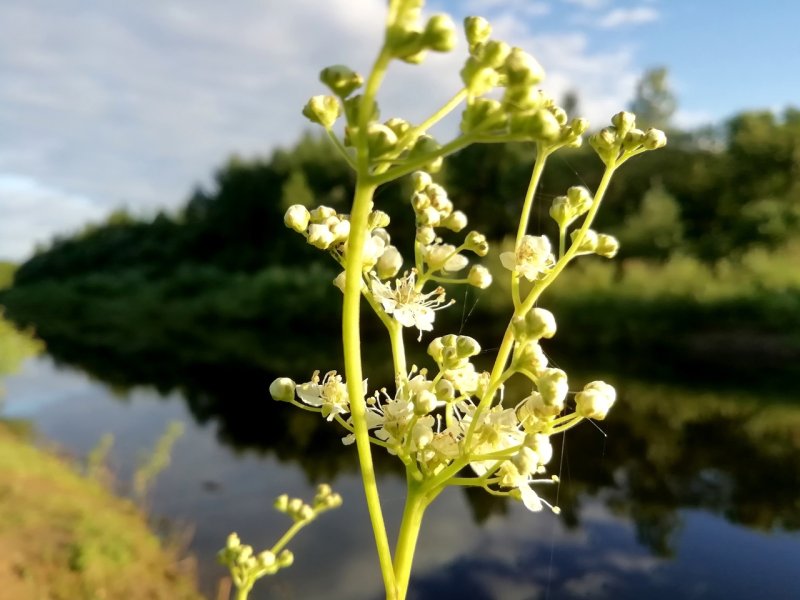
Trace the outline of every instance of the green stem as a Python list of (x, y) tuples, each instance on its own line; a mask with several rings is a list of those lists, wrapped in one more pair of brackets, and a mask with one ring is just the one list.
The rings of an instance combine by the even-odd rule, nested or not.
[(397, 600), (404, 600), (407, 593), (415, 550), (425, 510), (429, 504), (429, 500), (420, 490), (417, 483), (409, 477), (408, 482), (408, 491), (397, 543), (395, 550), (394, 564), (397, 586)]
[(249, 592), (252, 588), (252, 586), (248, 587), (237, 588), (235, 598), (235, 600), (247, 600), (248, 598)]
[(394, 571), (391, 560), (391, 554), (380, 502), (371, 451), (366, 419), (366, 405), (362, 385), (363, 380), (360, 335), (360, 305), (362, 278), (363, 252), (367, 231), (367, 223), (375, 187), (363, 184), (363, 179), (358, 177), (351, 214), (351, 227), (345, 266), (346, 276), (343, 309), (343, 335), (345, 371), (357, 450), (367, 504), (376, 544), (378, 556), (388, 599), (395, 599)]

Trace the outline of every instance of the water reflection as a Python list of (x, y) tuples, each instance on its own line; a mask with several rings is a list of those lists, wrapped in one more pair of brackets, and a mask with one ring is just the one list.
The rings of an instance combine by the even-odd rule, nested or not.
[[(800, 409), (795, 391), (784, 396), (685, 389), (606, 376), (619, 388), (619, 402), (601, 430), (587, 424), (554, 441), (557, 454), (552, 463), (564, 482), (547, 498), (562, 506), (563, 516), (531, 515), (516, 504), (484, 494), (450, 490), (430, 511), (420, 548), (420, 568), (414, 584), (414, 598), (576, 598), (681, 597), (724, 598), (793, 598), (800, 589), (795, 573), (800, 550)], [(345, 509), (320, 520), (319, 527), (297, 540), (298, 565), (262, 588), (255, 597), (377, 599), (380, 585), (357, 476), (354, 453), (340, 444), (341, 433), (320, 418), (271, 401), (266, 390), (271, 377), (265, 350), (254, 361), (222, 360), (207, 350), (203, 360), (156, 348), (121, 349), (116, 353), (55, 337), (47, 343), (59, 364), (69, 364), (108, 384), (93, 383), (74, 370), (56, 371), (45, 361), (37, 362), (40, 373), (10, 381), (15, 399), (8, 408), (19, 411), (20, 398), (72, 389), (69, 396), (30, 412), (45, 433), (84, 453), (107, 431), (114, 432), (124, 456), (125, 448), (142, 448), (162, 430), (164, 422), (178, 417), (191, 424), (185, 440), (179, 441), (172, 471), (158, 486), (153, 508), (160, 514), (194, 523), (193, 549), (200, 556), (205, 588), (210, 595), (221, 570), (213, 564), (213, 554), (230, 530), (238, 530), (254, 545), (267, 545), (284, 524), (268, 509), (275, 493), (311, 494), (314, 483), (327, 479), (346, 495)], [(387, 514), (400, 515), (403, 486), (395, 460), (378, 453)], [(289, 374), (302, 378), (310, 372), (309, 362), (292, 359), (284, 347), (274, 360)]]

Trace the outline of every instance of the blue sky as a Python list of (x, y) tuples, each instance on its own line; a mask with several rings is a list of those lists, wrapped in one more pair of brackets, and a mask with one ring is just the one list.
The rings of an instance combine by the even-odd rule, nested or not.
[[(233, 153), (250, 157), (293, 142), (306, 126), (299, 109), (308, 97), (322, 91), (316, 77), (321, 67), (340, 62), (365, 71), (375, 52), (385, 5), (383, 0), (144, 0), (126, 3), (103, 0), (3, 0), (0, 8), (0, 259), (22, 260), (56, 232), (70, 232), (122, 205), (141, 216), (180, 206), (195, 184), (207, 184), (214, 169)], [(667, 66), (680, 103), (676, 121), (685, 127), (718, 122), (744, 109), (800, 106), (800, 75), (795, 67), (800, 54), (800, 4), (781, 1), (596, 0), (429, 0), (428, 12), (447, 10), (459, 21), (467, 14), (483, 14), (493, 22), (497, 36), (533, 52), (548, 71), (545, 89), (559, 99), (567, 89), (579, 92), (581, 113), (598, 126), (629, 102), (637, 79), (647, 67)], [(433, 58), (422, 67), (395, 66), (381, 98), (384, 114), (420, 120), (458, 88), (457, 72), (464, 55), (459, 52)]]

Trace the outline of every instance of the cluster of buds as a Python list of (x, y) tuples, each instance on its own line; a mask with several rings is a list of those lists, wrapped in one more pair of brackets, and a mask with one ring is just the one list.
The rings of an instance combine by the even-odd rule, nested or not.
[(316, 494), (311, 504), (305, 502), (299, 498), (291, 498), (285, 494), (278, 497), (275, 501), (274, 505), (275, 509), (287, 515), (296, 523), (306, 523), (311, 521), (316, 518), (319, 514), (328, 510), (339, 507), (342, 503), (342, 499), (340, 495), (332, 491), (331, 487), (327, 484), (319, 484)]
[(413, 64), (420, 64), (424, 59), (427, 51), (442, 52), (448, 52), (454, 48), (456, 41), (456, 26), (448, 15), (442, 14), (431, 16), (423, 27), (421, 19), (422, 0), (418, 0), (401, 3), (393, 22), (387, 27), (386, 48), (392, 57)]
[(251, 589), (255, 581), (266, 575), (273, 575), (283, 568), (291, 566), (294, 560), (292, 552), (287, 549), (280, 551), (277, 555), (270, 550), (265, 550), (255, 555), (251, 545), (242, 544), (237, 534), (233, 533), (228, 536), (226, 546), (218, 554), (218, 561), (229, 569), (234, 583), (239, 590), (247, 590)]
[(549, 213), (552, 218), (556, 221), (560, 228), (566, 228), (582, 215), (589, 211), (593, 203), (592, 197), (589, 191), (583, 186), (573, 186), (568, 189), (566, 195), (558, 196), (553, 200)]
[[(583, 237), (577, 250), (577, 255), (594, 254), (607, 258), (613, 258), (617, 253), (619, 249), (619, 242), (613, 235), (598, 233), (592, 229), (588, 229)], [(573, 230), (571, 237), (574, 242), (578, 232)]]
[[(545, 78), (544, 70), (535, 58), (520, 48), (512, 47), (505, 42), (491, 39), (491, 25), (482, 17), (469, 17), (463, 22), (469, 47), (469, 56), (461, 72), (461, 78), (468, 92), (468, 104), (462, 115), (461, 127), (462, 133), (511, 134), (516, 139), (521, 139), (546, 142), (551, 145), (577, 147), (582, 143), (582, 135), (588, 127), (588, 122), (584, 119), (569, 120), (566, 112), (536, 86)], [(505, 87), (501, 100), (481, 97), (498, 87)]]
[[(480, 257), (485, 257), (489, 250), (489, 245), (484, 235), (472, 230), (466, 235), (463, 244), (458, 247), (443, 242), (442, 238), (437, 235), (436, 229), (441, 228), (456, 232), (462, 231), (467, 225), (467, 216), (462, 212), (454, 209), (453, 204), (443, 187), (433, 182), (431, 176), (422, 170), (412, 175), (413, 193), (411, 202), (416, 218), (416, 233), (415, 240), (418, 258), (417, 268), (421, 273), (434, 274), (438, 273), (449, 274), (459, 272), (469, 264), (469, 259), (460, 252), (465, 251), (471, 252)], [(491, 276), (487, 269), (480, 265), (472, 265), (465, 282), (481, 289), (488, 287), (491, 283)]]
[[(320, 206), (310, 211), (300, 204), (290, 206), (285, 213), (284, 220), (286, 226), (303, 235), (309, 244), (319, 249), (330, 251), (339, 262), (343, 263), (347, 250), (347, 242), (350, 231), (350, 221), (346, 215), (338, 214), (332, 207)], [(390, 237), (385, 228), (390, 222), (389, 217), (385, 212), (378, 210), (370, 212), (368, 224), (371, 233), (365, 243), (363, 253), (363, 267), (366, 272), (374, 269), (378, 278), (385, 279), (395, 276), (400, 270), (403, 260), (397, 248), (391, 245)]]
[(590, 137), (589, 142), (603, 162), (607, 165), (615, 165), (632, 156), (647, 151), (659, 149), (666, 145), (667, 139), (663, 131), (652, 128), (643, 131), (635, 127), (635, 115), (629, 112), (622, 111), (612, 117), (612, 126), (604, 128)]

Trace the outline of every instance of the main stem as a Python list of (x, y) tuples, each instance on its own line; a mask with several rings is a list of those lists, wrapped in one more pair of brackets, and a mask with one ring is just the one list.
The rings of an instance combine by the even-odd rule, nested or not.
[(376, 186), (365, 183), (363, 177), (358, 177), (351, 214), (351, 228), (345, 265), (346, 278), (343, 308), (343, 335), (345, 371), (355, 438), (367, 505), (375, 539), (387, 600), (396, 600), (395, 580), (391, 554), (379, 497), (372, 457), (366, 420), (366, 405), (362, 383), (363, 379), (360, 337), (360, 304), (364, 247), (367, 231), (368, 219)]
[(420, 490), (419, 485), (409, 477), (408, 482), (408, 491), (397, 543), (395, 550), (394, 565), (397, 589), (397, 600), (405, 600), (411, 573), (415, 550), (425, 510), (429, 503), (424, 493)]

